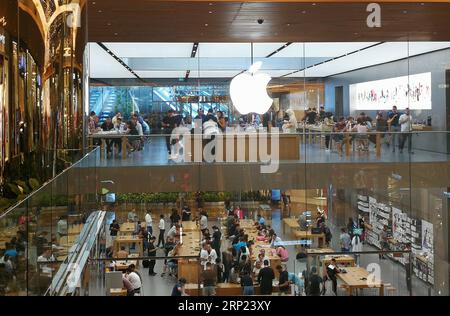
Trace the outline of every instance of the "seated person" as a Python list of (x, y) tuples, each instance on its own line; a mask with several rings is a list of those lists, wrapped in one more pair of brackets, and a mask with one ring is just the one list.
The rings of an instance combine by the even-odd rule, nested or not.
[(236, 284), (240, 284), (240, 273), (239, 266), (236, 264), (235, 263), (231, 269), (229, 279), (229, 283)]
[(175, 238), (180, 236), (180, 226), (179, 224), (175, 224), (175, 225), (171, 227), (167, 234), (168, 237)]
[(276, 247), (278, 243), (282, 242), (281, 238), (276, 235), (278, 234), (274, 233), (273, 233), (271, 237), (271, 242), (270, 246), (271, 248), (275, 248)]
[(280, 258), (282, 263), (283, 262), (287, 262), (289, 259), (289, 254), (286, 248), (282, 246), (278, 247), (277, 248), (276, 253)]
[(126, 259), (129, 255), (129, 253), (124, 249), (126, 249), (125, 246), (121, 246), (120, 250), (117, 252), (116, 257), (120, 259)]

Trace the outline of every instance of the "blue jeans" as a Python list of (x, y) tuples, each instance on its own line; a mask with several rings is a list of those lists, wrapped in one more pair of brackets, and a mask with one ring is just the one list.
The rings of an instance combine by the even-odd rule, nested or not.
[(252, 286), (244, 286), (243, 291), (243, 295), (245, 296), (249, 296), (254, 295), (254, 287)]

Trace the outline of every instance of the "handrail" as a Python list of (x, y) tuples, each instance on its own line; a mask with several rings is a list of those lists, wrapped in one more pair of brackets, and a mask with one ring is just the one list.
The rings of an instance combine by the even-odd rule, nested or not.
[(83, 156), (81, 159), (76, 162), (51, 179), (48, 180), (42, 184), (42, 186), (28, 195), (22, 200), (17, 202), (0, 215), (0, 220), (1, 220), (7, 216), (18, 207), (22, 204), (30, 199), (43, 190), (43, 189), (66, 173), (70, 170), (78, 166), (79, 164), (99, 150), (98, 146), (91, 151)]

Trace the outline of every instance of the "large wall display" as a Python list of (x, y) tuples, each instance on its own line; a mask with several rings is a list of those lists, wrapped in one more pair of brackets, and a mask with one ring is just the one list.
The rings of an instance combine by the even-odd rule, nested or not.
[(395, 105), (400, 109), (404, 109), (408, 107), (412, 110), (432, 110), (431, 87), (431, 72), (419, 74), (361, 83), (354, 84), (350, 85), (350, 112), (354, 111), (385, 110), (390, 109)]

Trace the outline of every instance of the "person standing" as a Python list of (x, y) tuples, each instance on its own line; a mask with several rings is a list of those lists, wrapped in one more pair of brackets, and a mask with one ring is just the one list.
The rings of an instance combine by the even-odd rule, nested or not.
[(152, 229), (153, 220), (151, 215), (151, 211), (149, 210), (148, 210), (145, 216), (146, 227), (148, 232), (152, 237), (153, 235), (153, 227)]
[[(156, 257), (156, 253), (157, 249), (154, 244), (156, 239), (156, 237), (152, 236), (149, 239), (149, 241), (147, 251), (148, 257), (152, 258)], [(150, 259), (149, 262), (149, 275), (151, 276), (155, 276), (156, 274), (154, 270), (155, 264), (156, 264), (156, 260), (154, 259)]]
[(200, 214), (200, 230), (201, 230), (203, 234), (204, 232), (208, 227), (208, 220), (207, 213), (205, 211), (201, 211)]
[[(404, 253), (403, 255), (405, 267), (406, 283), (409, 296), (410, 295), (412, 295), (412, 282), (411, 263), (411, 252), (407, 253)], [(405, 246), (404, 251), (411, 251), (411, 243), (407, 243)]]
[(211, 228), (213, 228), (212, 243), (212, 247), (216, 252), (219, 259), (221, 255), (221, 240), (222, 234), (218, 226), (215, 225)]
[(400, 116), (399, 122), (401, 125), (401, 136), (400, 149), (400, 153), (403, 153), (403, 151), (405, 144), (406, 140), (408, 140), (408, 152), (413, 155), (412, 148), (412, 124), (413, 118), (409, 108), (406, 108), (406, 109), (405, 113)]
[(163, 248), (165, 245), (165, 241), (164, 237), (165, 231), (165, 223), (164, 216), (162, 213), (160, 216), (159, 226), (158, 224), (159, 232), (159, 236), (157, 246), (158, 248), (162, 242), (162, 244)]
[[(388, 235), (388, 228), (385, 224), (380, 234), (380, 246), (382, 251), (386, 251), (389, 250)], [(386, 259), (384, 254), (382, 253), (379, 254), (379, 259)]]
[(171, 296), (186, 296), (185, 290), (185, 286), (187, 282), (188, 281), (184, 278), (180, 278), (173, 288), (172, 291)]
[(215, 296), (216, 294), (217, 273), (214, 271), (213, 266), (211, 262), (207, 262), (205, 268), (205, 269), (202, 273), (202, 277), (201, 275), (203, 286), (203, 296)]
[(191, 219), (191, 212), (190, 208), (186, 205), (185, 204), (182, 210), (182, 221), (190, 221)]
[(332, 289), (335, 295), (337, 296), (337, 273), (341, 272), (337, 266), (337, 264), (335, 258), (331, 258), (331, 263), (327, 266), (326, 270), (327, 274), (327, 278), (332, 281)]
[(392, 111), (388, 111), (388, 118), (387, 123), (389, 128), (391, 132), (391, 143), (393, 150), (394, 153), (395, 151), (395, 147), (396, 143), (395, 139), (397, 138), (399, 143), (399, 137), (398, 132), (400, 132), (400, 125), (399, 121), (400, 117), (401, 114), (397, 111), (397, 106), (393, 106)]
[(290, 288), (289, 275), (288, 271), (280, 265), (279, 264), (276, 268), (279, 273), (279, 288), (280, 294), (289, 294)]
[(341, 251), (344, 252), (349, 252), (351, 247), (351, 240), (350, 236), (347, 232), (345, 228), (342, 228), (341, 231), (340, 239)]
[(248, 272), (246, 271), (242, 274), (240, 282), (243, 289), (243, 295), (245, 296), (249, 296), (254, 295), (254, 287), (252, 278)]
[(273, 270), (270, 266), (268, 261), (264, 259), (264, 268), (261, 269), (258, 275), (258, 283), (260, 284), (261, 294), (262, 295), (271, 295), (273, 290), (272, 285), (273, 280), (275, 279), (275, 275)]
[(307, 294), (309, 296), (320, 296), (321, 292), (321, 285), (323, 282), (322, 278), (318, 275), (316, 267), (312, 267), (311, 270), (311, 275), (308, 279), (307, 286), (308, 287)]

